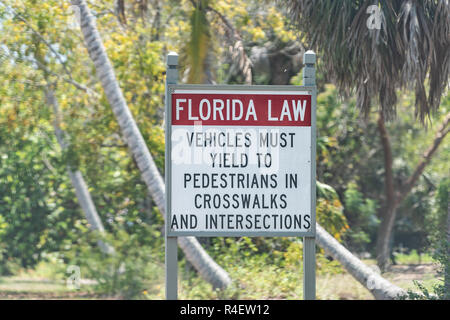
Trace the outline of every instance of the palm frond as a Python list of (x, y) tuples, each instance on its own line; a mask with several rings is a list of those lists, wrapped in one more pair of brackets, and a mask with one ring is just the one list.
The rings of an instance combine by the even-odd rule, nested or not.
[[(226, 40), (229, 46), (229, 52), (231, 56), (232, 64), (230, 68), (231, 72), (229, 73), (229, 77), (232, 77), (237, 71), (243, 75), (245, 84), (252, 84), (252, 63), (245, 51), (244, 43), (240, 34), (228, 19), (227, 17), (212, 7), (208, 7), (207, 9), (215, 13), (219, 18), (223, 25), (225, 30)], [(230, 80), (227, 78), (226, 83)]]
[(187, 55), (189, 67), (188, 82), (194, 84), (205, 83), (208, 77), (207, 73), (210, 72), (208, 54), (211, 44), (211, 40), (209, 24), (206, 14), (209, 0), (200, 0), (196, 1), (192, 1), (194, 4), (194, 9), (191, 15), (190, 21), (191, 25), (191, 32), (189, 41), (187, 45)]
[[(367, 0), (363, 1), (341, 0), (287, 0), (293, 19), (305, 36), (311, 48), (321, 52), (320, 56), (323, 62), (322, 67), (331, 80), (335, 82), (342, 92), (346, 94), (356, 91), (358, 106), (366, 116), (370, 111), (373, 100), (377, 98), (386, 119), (392, 119), (395, 115), (395, 107), (397, 100), (396, 89), (413, 88), (415, 92), (416, 104), (416, 114), (423, 123), (431, 112), (439, 107), (441, 97), (448, 86), (450, 58), (450, 9), (448, 0), (403, 0), (381, 1)], [(381, 29), (369, 29), (367, 25), (368, 14), (366, 9), (371, 5), (377, 5), (381, 13)]]

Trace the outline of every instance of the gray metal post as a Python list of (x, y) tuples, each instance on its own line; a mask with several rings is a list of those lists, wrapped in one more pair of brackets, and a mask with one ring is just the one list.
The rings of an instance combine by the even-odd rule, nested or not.
[[(303, 291), (304, 300), (314, 300), (316, 296), (316, 286), (315, 263), (315, 236), (311, 237), (304, 237), (303, 246), (303, 261), (304, 277), (303, 282), (304, 286)], [(312, 97), (311, 106), (311, 167), (311, 214), (315, 215), (316, 201), (315, 197), (316, 193), (316, 165), (315, 161), (316, 151), (316, 96), (317, 94), (315, 90)], [(304, 53), (303, 60), (304, 65), (303, 72), (303, 86), (316, 86), (315, 75), (315, 70), (316, 54), (310, 50)], [(315, 224), (310, 227), (315, 231)]]
[(177, 237), (168, 237), (169, 223), (170, 201), (171, 193), (167, 192), (171, 183), (168, 169), (171, 164), (171, 161), (168, 156), (171, 148), (171, 138), (168, 132), (167, 127), (171, 125), (170, 120), (171, 109), (169, 111), (169, 100), (168, 102), (169, 95), (168, 84), (177, 84), (178, 72), (177, 68), (178, 64), (178, 54), (174, 52), (170, 52), (167, 57), (166, 80), (166, 88), (165, 95), (166, 99), (165, 104), (166, 122), (166, 134), (165, 138), (166, 144), (166, 159), (165, 164), (166, 168), (165, 172), (166, 198), (166, 217), (165, 250), (166, 292), (166, 300), (177, 300), (178, 282), (178, 264), (177, 253), (178, 249), (177, 242)]

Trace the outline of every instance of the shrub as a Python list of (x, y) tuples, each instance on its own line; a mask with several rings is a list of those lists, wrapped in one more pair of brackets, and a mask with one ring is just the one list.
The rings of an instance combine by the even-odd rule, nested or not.
[(95, 280), (94, 290), (107, 296), (124, 299), (145, 299), (159, 291), (159, 279), (164, 278), (163, 269), (163, 265), (159, 260), (158, 256), (151, 247), (141, 244), (137, 235), (130, 235), (124, 231), (119, 231), (114, 238), (110, 236), (105, 237), (101, 240), (105, 241), (113, 247), (115, 252), (111, 254), (102, 253), (96, 246), (78, 246), (71, 260), (71, 264), (79, 265), (82, 273), (82, 277), (87, 277)]

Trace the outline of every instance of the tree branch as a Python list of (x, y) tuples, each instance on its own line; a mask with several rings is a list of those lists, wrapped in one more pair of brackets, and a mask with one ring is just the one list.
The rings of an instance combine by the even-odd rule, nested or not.
[(16, 17), (23, 22), (24, 22), (27, 27), (45, 44), (55, 56), (57, 60), (61, 63), (66, 74), (72, 79), (71, 74), (69, 70), (67, 68), (66, 64), (62, 59), (60, 54), (52, 48), (51, 44), (43, 37), (43, 35), (39, 32), (24, 18), (11, 7), (10, 8), (13, 12), (15, 17)]
[[(93, 231), (97, 231), (104, 236), (105, 230), (90, 193), (87, 185), (79, 169), (74, 171), (68, 164), (67, 166), (67, 170), (76, 194), (79, 204), (82, 209), (89, 224), (90, 229)], [(65, 140), (65, 132), (60, 128), (61, 118), (61, 114), (58, 102), (53, 90), (52, 85), (48, 83), (44, 91), (47, 104), (53, 107), (54, 115), (55, 116), (53, 124), (57, 140), (62, 150), (68, 149), (69, 145)], [(115, 254), (115, 249), (109, 244), (101, 239), (96, 242), (103, 253), (110, 254)]]
[(51, 44), (46, 40), (42, 34), (38, 31), (23, 17), (15, 9), (10, 6), (7, 7), (13, 12), (14, 16), (20, 20), (37, 36), (42, 43), (44, 43), (55, 56), (56, 58), (61, 64), (67, 77), (62, 76), (54, 72), (49, 69), (42, 63), (36, 59), (35, 61), (42, 70), (59, 78), (75, 86), (76, 88), (99, 97), (100, 95), (96, 92), (85, 85), (81, 84), (74, 80), (71, 73), (68, 69), (65, 62), (62, 59), (60, 54), (52, 48)]
[(422, 158), (413, 173), (404, 184), (402, 188), (398, 197), (397, 201), (400, 202), (405, 198), (414, 186), (435, 153), (447, 134), (449, 133), (450, 129), (449, 125), (450, 119), (450, 113), (448, 113), (445, 118), (438, 130), (431, 145), (422, 156)]
[(47, 73), (57, 77), (68, 83), (73, 85), (74, 86), (78, 89), (84, 91), (89, 94), (91, 94), (98, 98), (100, 96), (97, 92), (90, 88), (74, 80), (73, 79), (72, 77), (68, 77), (62, 76), (52, 71), (44, 65), (44, 64), (37, 60), (35, 60), (35, 61), (39, 68), (40, 68)]
[[(239, 69), (245, 77), (245, 84), (252, 84), (252, 72), (251, 68), (252, 64), (251, 60), (245, 52), (244, 48), (243, 41), (240, 35), (230, 22), (225, 16), (215, 9), (209, 6), (205, 9), (214, 12), (221, 20), (226, 28), (226, 32), (230, 43), (230, 53), (232, 57), (233, 63), (232, 69), (240, 68)], [(230, 77), (233, 76), (231, 72), (226, 82), (228, 82)], [(193, 4), (195, 3), (191, 0)]]

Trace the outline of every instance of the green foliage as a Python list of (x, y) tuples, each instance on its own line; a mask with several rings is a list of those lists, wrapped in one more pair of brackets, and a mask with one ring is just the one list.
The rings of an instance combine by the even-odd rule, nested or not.
[[(107, 231), (114, 233), (118, 226), (138, 236), (145, 246), (152, 240), (152, 245), (160, 244), (161, 215), (153, 207), (133, 159), (128, 154), (109, 105), (101, 94), (100, 84), (92, 71), (92, 65), (83, 45), (77, 42), (79, 30), (69, 8), (70, 2), (46, 1), (37, 10), (34, 1), (3, 1), (0, 5), (1, 22), (0, 77), (0, 212), (7, 224), (0, 234), (1, 251), (0, 266), (15, 261), (24, 267), (30, 267), (42, 260), (44, 255), (49, 252), (68, 250), (89, 232), (89, 227), (79, 206), (67, 172), (68, 166), (81, 169), (97, 209)], [(160, 170), (164, 171), (164, 133), (161, 127), (162, 117), (164, 56), (162, 43), (148, 38), (148, 28), (138, 24), (124, 31), (112, 15), (102, 15), (98, 20), (98, 25), (104, 33), (104, 43), (112, 62), (128, 103), (148, 144)], [(55, 94), (61, 110), (61, 126), (71, 147), (62, 153), (55, 138), (53, 126), (53, 109), (46, 104), (44, 93), (44, 77), (55, 83)], [(61, 79), (67, 77), (91, 88), (87, 94)], [(49, 72), (40, 70), (35, 63), (37, 59), (44, 61)], [(154, 234), (148, 235), (146, 224), (153, 224)], [(42, 39), (53, 46), (51, 51)], [(16, 17), (10, 14), (12, 9), (17, 13)], [(112, 2), (108, 1), (101, 5), (109, 6)]]
[(440, 182), (435, 193), (432, 210), (426, 217), (426, 226), (429, 233), (429, 240), (432, 246), (437, 246), (442, 239), (445, 239), (446, 233), (447, 224), (448, 208), (450, 188), (450, 178), (445, 176)]
[(0, 237), (4, 234), (6, 233), (6, 229), (8, 225), (7, 224), (5, 220), (1, 214), (0, 217)]
[(429, 264), (434, 262), (432, 257), (431, 254), (425, 253), (420, 253), (416, 250), (414, 249), (406, 253), (399, 253), (395, 255), (395, 259), (396, 263), (401, 264), (399, 265), (405, 264), (409, 265), (414, 264)]
[(79, 246), (75, 247), (73, 251), (66, 254), (71, 264), (80, 266), (81, 273), (84, 278), (93, 279), (97, 282), (93, 287), (96, 292), (106, 296), (115, 297), (125, 299), (144, 299), (149, 295), (155, 294), (154, 290), (157, 290), (159, 281), (163, 276), (163, 264), (160, 259), (154, 248), (144, 245), (140, 242), (139, 235), (130, 234), (122, 230), (117, 232), (115, 237), (109, 236), (100, 238), (99, 236), (91, 237), (91, 241), (96, 239), (102, 239), (114, 247), (116, 253), (108, 255), (101, 252), (95, 245), (87, 246), (83, 243)]
[[(303, 268), (303, 245), (301, 239), (291, 238), (282, 238), (282, 245), (271, 251), (257, 249), (258, 244), (254, 238), (243, 237), (238, 239), (232, 238), (216, 238), (209, 251), (217, 262), (233, 275), (234, 283), (224, 291), (214, 291), (211, 285), (200, 279), (192, 268), (186, 268), (187, 263), (183, 260), (179, 269), (181, 282), (180, 299), (301, 299), (302, 295), (303, 280), (302, 276)], [(316, 255), (317, 276), (328, 276), (341, 274), (345, 272), (337, 261), (330, 261), (320, 250)]]
[(438, 296), (437, 296), (433, 293), (426, 287), (422, 284), (416, 280), (413, 281), (413, 282), (415, 286), (419, 289), (419, 292), (414, 291), (410, 289), (406, 292), (408, 293), (401, 299), (416, 300), (438, 300)]
[(450, 282), (450, 247), (448, 231), (450, 221), (449, 218), (449, 205), (450, 183), (450, 178), (446, 178), (441, 181), (435, 196), (435, 206), (431, 220), (430, 226), (434, 226), (434, 231), (430, 232), (430, 241), (434, 248), (433, 255), (434, 260), (437, 262), (439, 268), (438, 272), (441, 277), (441, 282), (434, 287), (434, 292), (438, 297), (440, 299), (450, 299), (450, 289), (448, 286)]
[[(31, 266), (39, 261), (41, 253), (47, 250), (53, 251), (65, 246), (63, 238), (69, 240), (76, 232), (74, 224), (79, 216), (76, 210), (74, 210), (73, 193), (67, 186), (69, 183), (62, 166), (58, 172), (55, 168), (51, 169), (46, 164), (59, 161), (49, 150), (50, 145), (46, 139), (39, 138), (34, 132), (30, 134), (21, 132), (17, 128), (16, 132), (20, 138), (19, 143), (15, 144), (0, 143), (0, 152), (2, 156), (0, 160), (0, 203), (3, 223), (0, 235), (0, 241), (4, 247), (4, 259), (14, 258), (18, 260), (23, 267)], [(0, 141), (12, 141), (13, 135), (0, 130)]]
[(66, 279), (67, 273), (66, 274), (67, 266), (64, 261), (63, 256), (60, 252), (52, 252), (50, 253), (44, 252), (41, 258), (37, 264), (31, 269), (24, 269), (16, 270), (13, 274), (18, 277), (42, 279), (53, 280), (61, 281)]
[[(332, 85), (326, 85), (323, 92), (318, 94), (317, 123), (318, 134), (317, 157), (317, 170), (318, 180), (334, 187), (340, 198), (344, 198), (343, 194), (349, 182), (354, 181), (359, 184), (358, 177), (364, 177), (365, 185), (378, 191), (383, 185), (382, 177), (378, 172), (382, 167), (381, 157), (377, 152), (379, 148), (376, 128), (374, 124), (364, 122), (358, 117), (358, 113), (355, 108), (355, 99), (344, 100), (340, 98), (336, 87)], [(371, 190), (364, 190), (367, 195)]]
[(347, 188), (344, 193), (344, 203), (346, 215), (351, 223), (351, 228), (347, 234), (355, 248), (356, 249), (362, 250), (365, 244), (368, 244), (375, 233), (379, 223), (379, 221), (376, 215), (377, 211), (377, 202), (371, 199), (364, 198), (362, 193), (357, 188), (356, 183), (350, 182), (347, 186)]
[(335, 190), (330, 186), (323, 183), (316, 181), (317, 189), (316, 212), (317, 216), (316, 219), (323, 227), (337, 239), (340, 240), (343, 234), (349, 227), (346, 218), (344, 214), (344, 209)]
[[(431, 288), (428, 288), (420, 282), (415, 280), (413, 281), (415, 286), (416, 286), (417, 290), (408, 290), (406, 298), (413, 300), (448, 300), (450, 296), (448, 285), (446, 288), (445, 280), (443, 278), (439, 278), (437, 284), (433, 284)], [(447, 241), (441, 246), (442, 251), (438, 251), (434, 254), (434, 258), (438, 264), (440, 268), (440, 275), (444, 277), (445, 272), (449, 272), (450, 266), (450, 257), (448, 253), (449, 248), (448, 247), (449, 245)]]
[(450, 278), (450, 244), (448, 240), (447, 230), (448, 226), (448, 205), (450, 186), (450, 179), (446, 177), (440, 183), (435, 194), (434, 205), (432, 212), (426, 216), (426, 226), (429, 231), (429, 240), (432, 251), (432, 257), (438, 268), (439, 283), (433, 285), (431, 291), (427, 289), (424, 285), (419, 282), (415, 281), (418, 292), (411, 290), (408, 291), (408, 298), (415, 300), (448, 300), (450, 297), (449, 289), (445, 282)]
[[(212, 290), (211, 286), (203, 281), (197, 280), (192, 272), (190, 276), (195, 277), (189, 281), (183, 281), (180, 298), (185, 299), (265, 299), (269, 298), (274, 299), (300, 299), (302, 294), (302, 283), (301, 270), (281, 267), (280, 266), (268, 263), (264, 257), (260, 255), (254, 255), (246, 258), (236, 259), (232, 265), (227, 266), (227, 271), (234, 275), (236, 281), (228, 288), (222, 292)], [(184, 279), (189, 275), (183, 274)]]
[[(238, 238), (212, 238), (212, 246), (209, 250), (215, 260), (227, 270), (233, 269), (235, 273), (238, 264), (243, 268), (249, 268), (255, 272), (263, 268), (252, 264), (259, 264), (264, 265), (268, 268), (283, 268), (288, 276), (291, 277), (290, 272), (301, 272), (302, 268), (303, 246), (302, 242), (294, 238), (257, 238), (242, 237)], [(330, 186), (317, 181), (317, 219), (320, 224), (338, 240), (342, 238), (348, 228), (342, 205), (339, 200), (336, 191)], [(323, 274), (334, 274), (343, 272), (337, 261), (331, 261), (327, 259), (322, 251), (318, 251), (317, 256), (317, 261), (318, 273)], [(241, 264), (251, 263), (251, 267), (246, 265)], [(253, 275), (257, 278), (261, 275)]]
[[(385, 203), (384, 192), (384, 177), (383, 154), (380, 144), (379, 134), (376, 127), (376, 114), (372, 115), (365, 121), (358, 117), (354, 98), (342, 99), (333, 85), (325, 85), (324, 91), (318, 94), (317, 123), (318, 130), (317, 161), (317, 176), (320, 181), (334, 187), (345, 208), (344, 212), (350, 228), (345, 239), (346, 245), (357, 251), (373, 251), (379, 215)], [(424, 220), (432, 211), (432, 200), (435, 188), (449, 172), (449, 153), (445, 151), (445, 140), (425, 171), (423, 177), (405, 200), (397, 209), (397, 222), (395, 228), (394, 246), (397, 250), (401, 246), (408, 249), (425, 250), (426, 246), (425, 237), (432, 228), (423, 228), (429, 224)], [(406, 93), (400, 96), (398, 110), (398, 121), (388, 124), (394, 162), (395, 184), (397, 188), (411, 175), (424, 151), (429, 147), (435, 133), (435, 129), (425, 131), (421, 125), (414, 122), (414, 116), (407, 111), (414, 102), (414, 96)], [(447, 94), (442, 101), (441, 110), (433, 116), (433, 120), (438, 126), (450, 109), (449, 97)]]
[(190, 18), (191, 28), (190, 39), (188, 43), (187, 55), (189, 62), (189, 68), (188, 83), (204, 83), (207, 79), (206, 73), (212, 71), (208, 69), (207, 55), (208, 56), (211, 44), (211, 38), (208, 20), (206, 16), (206, 11), (210, 0), (195, 0), (196, 4)]
[[(0, 3), (0, 168), (0, 274), (13, 274), (34, 267), (36, 276), (61, 279), (68, 263), (81, 265), (83, 278), (97, 279), (96, 292), (117, 297), (162, 298), (164, 223), (162, 215), (151, 200), (134, 161), (130, 155), (83, 44), (68, 1), (48, 0), (37, 5), (35, 0), (5, 0)], [(120, 23), (113, 13), (114, 0), (87, 4), (93, 9), (104, 44), (125, 97), (160, 172), (164, 175), (164, 62), (167, 51), (180, 52), (180, 66), (191, 73), (180, 72), (180, 81), (204, 82), (205, 72), (209, 70), (217, 82), (243, 83), (242, 75), (230, 75), (234, 62), (230, 48), (236, 43), (221, 14), (241, 36), (243, 53), (250, 56), (253, 48), (269, 48), (271, 57), (279, 55), (297, 59), (299, 54), (288, 49), (303, 36), (291, 27), (287, 8), (270, 1), (241, 0), (199, 1), (157, 1), (153, 9), (140, 11), (130, 2), (125, 9), (127, 24)], [(317, 116), (317, 220), (332, 235), (354, 250), (371, 251), (377, 222), (376, 212), (383, 204), (383, 164), (374, 115), (369, 115), (366, 122), (359, 118), (354, 95), (342, 98), (335, 86), (326, 83), (327, 72), (317, 74), (319, 85)], [(291, 238), (242, 238), (202, 239), (202, 243), (216, 261), (226, 269), (237, 282), (223, 293), (213, 291), (182, 259), (182, 298), (301, 298), (302, 241)], [(395, 240), (413, 250), (413, 239), (428, 236), (437, 260), (445, 262), (441, 243), (448, 199), (448, 179), (450, 152), (438, 152), (415, 189), (398, 210), (397, 232), (408, 233), (408, 238)], [(415, 123), (410, 110), (415, 101), (413, 92), (405, 92), (399, 97), (397, 122), (388, 125), (394, 156), (394, 171), (399, 184), (409, 176), (434, 133), (434, 129), (426, 131)], [(77, 200), (67, 172), (68, 165), (82, 172), (108, 235), (105, 239), (117, 250), (114, 256), (106, 256), (97, 249), (98, 235), (92, 233)], [(61, 111), (61, 126), (71, 147), (63, 152), (54, 137), (54, 115), (43, 94), (46, 79), (53, 84)], [(343, 269), (319, 251), (317, 255), (317, 270), (319, 275), (339, 274)], [(446, 96), (432, 119), (437, 125), (450, 109), (450, 96)], [(270, 83), (269, 77), (253, 75), (253, 83)], [(300, 72), (290, 82), (295, 85), (300, 84), (302, 76)], [(74, 81), (90, 88), (87, 92), (73, 86)], [(37, 60), (45, 63), (46, 71), (39, 67)], [(317, 65), (324, 66), (320, 53)], [(399, 255), (399, 262), (408, 261)]]

